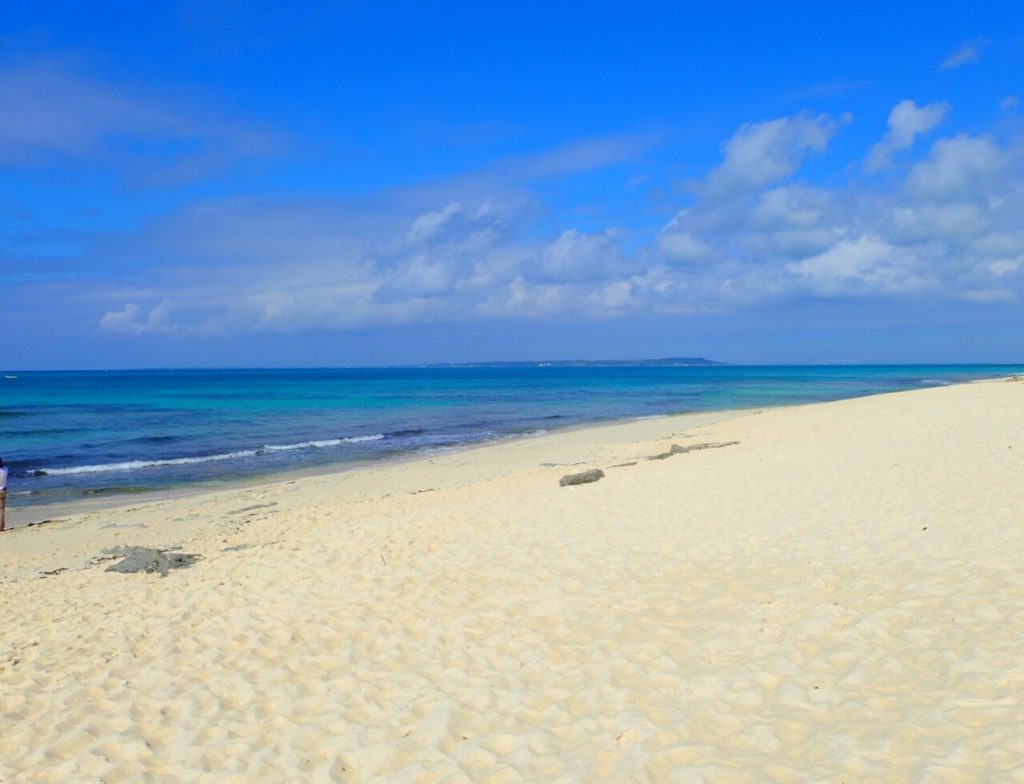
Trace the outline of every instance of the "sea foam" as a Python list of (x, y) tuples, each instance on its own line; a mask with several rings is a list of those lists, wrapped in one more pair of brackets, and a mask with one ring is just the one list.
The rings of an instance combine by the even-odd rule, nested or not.
[(257, 457), (266, 453), (307, 449), (317, 449), (382, 440), (386, 436), (378, 433), (370, 435), (311, 441), (280, 445), (270, 444), (257, 449), (248, 449), (207, 455), (147, 460), (135, 460), (92, 465), (39, 469), (32, 473), (38, 476), (61, 476), (134, 470), (158, 467), (178, 466)]

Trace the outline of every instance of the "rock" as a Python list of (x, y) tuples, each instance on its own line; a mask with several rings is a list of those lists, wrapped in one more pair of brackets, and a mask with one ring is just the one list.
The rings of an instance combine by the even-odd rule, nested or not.
[(715, 448), (720, 448), (738, 444), (738, 440), (729, 442), (715, 443), (700, 443), (687, 446), (681, 446), (677, 444), (673, 444), (669, 451), (650, 456), (646, 459), (651, 460), (663, 460), (677, 454), (684, 454), (689, 452)]
[(222, 552), (227, 552), (240, 551), (256, 547), (256, 544), (246, 543), (238, 544), (222, 548)]
[(108, 567), (106, 571), (125, 573), (158, 573), (163, 577), (167, 576), (169, 570), (188, 567), (192, 565), (202, 557), (197, 554), (179, 553), (166, 550), (131, 546), (103, 550), (105, 554), (116, 556), (123, 556), (123, 560)]
[(566, 475), (561, 478), (559, 483), (561, 487), (590, 483), (596, 482), (605, 476), (604, 472), (599, 469), (592, 469), (579, 473)]
[(730, 441), (732, 442), (710, 443), (701, 443), (683, 447), (675, 444), (673, 444), (670, 450), (672, 454), (679, 454), (706, 449), (721, 448), (738, 444), (738, 441)]

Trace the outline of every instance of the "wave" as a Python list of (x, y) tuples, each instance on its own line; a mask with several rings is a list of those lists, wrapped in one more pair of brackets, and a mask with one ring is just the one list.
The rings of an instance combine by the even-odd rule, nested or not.
[(429, 450), (488, 440), (499, 436), (512, 437), (527, 435), (538, 435), (548, 432), (542, 428), (525, 428), (520, 431), (500, 434), (490, 430), (456, 434), (450, 433), (427, 434), (423, 429), (412, 429), (340, 438), (313, 440), (287, 444), (268, 444), (261, 447), (204, 455), (170, 458), (129, 460), (99, 464), (50, 468), (46, 467), (30, 468), (19, 473), (23, 476), (44, 477), (73, 476), (77, 475), (133, 471), (152, 468), (173, 467), (255, 458), (274, 453), (313, 449), (322, 449), (354, 444), (370, 443), (392, 438), (407, 439), (414, 450)]
[(937, 386), (945, 386), (952, 385), (954, 382), (944, 379), (924, 378), (916, 381), (916, 383), (920, 385)]
[(190, 465), (256, 457), (269, 453), (302, 449), (323, 448), (359, 443), (378, 441), (385, 437), (379, 433), (371, 435), (303, 442), (294, 444), (266, 445), (257, 449), (249, 449), (199, 456), (145, 460), (134, 460), (92, 465), (57, 468), (36, 469), (30, 473), (35, 476), (63, 476), (136, 470), (148, 468)]
[(102, 464), (60, 468), (39, 469), (33, 472), (35, 476), (59, 476), (120, 471), (127, 471), (155, 467), (176, 466), (237, 459), (256, 456), (260, 450), (240, 450), (234, 452), (192, 457), (174, 458), (150, 460), (136, 460)]
[(372, 435), (322, 440), (313, 440), (293, 444), (277, 445), (266, 445), (256, 452), (272, 452), (289, 451), (301, 449), (316, 448), (325, 448), (338, 446), (349, 443), (361, 443), (381, 440), (385, 437), (384, 434), (374, 434)]

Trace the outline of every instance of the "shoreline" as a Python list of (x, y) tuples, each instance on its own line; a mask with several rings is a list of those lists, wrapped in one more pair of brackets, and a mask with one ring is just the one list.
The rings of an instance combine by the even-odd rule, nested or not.
[[(317, 466), (243, 475), (223, 480), (200, 480), (189, 484), (130, 492), (105, 493), (101, 492), (66, 501), (7, 504), (7, 529), (47, 525), (73, 516), (220, 492), (259, 487), (310, 477), (326, 476), (364, 470), (377, 466), (416, 461), (454, 452), (467, 451), (582, 429), (609, 427), (637, 421), (701, 415), (736, 416), (754, 411), (783, 409), (912, 391), (917, 389), (908, 389), (864, 394), (832, 400), (776, 405), (767, 404), (745, 408), (731, 408), (626, 417), (546, 427), (541, 433), (526, 433), (494, 437), (490, 440), (418, 452), (409, 452), (376, 459), (332, 462)], [(1018, 376), (995, 376), (923, 387), (932, 388), (960, 384), (982, 383), (1012, 379)]]
[[(725, 419), (699, 414), (589, 427), (351, 471), (182, 497), (83, 515), (1, 536), (0, 703), (7, 724), (0, 740), (0, 778), (9, 782), (269, 780), (343, 782), (450, 780), (697, 781), (1013, 781), (1020, 777), (1023, 585), (1019, 575), (1024, 499), (1024, 381), (1004, 379), (745, 412)], [(163, 552), (168, 575), (116, 572), (126, 546)], [(599, 482), (563, 488), (560, 477), (601, 468)]]
[(327, 480), (375, 473), (393, 467), (422, 464), (433, 464), (435, 460), (554, 437), (582, 433), (599, 436), (601, 432), (643, 423), (659, 423), (680, 420), (695, 428), (768, 411), (796, 410), (853, 401), (975, 384), (1023, 381), (1024, 376), (1014, 375), (969, 380), (915, 389), (889, 391), (832, 400), (780, 405), (629, 417), (599, 422), (583, 422), (548, 429), (540, 433), (527, 433), (457, 446), (441, 447), (429, 452), (413, 452), (372, 460), (355, 461), (241, 477), (220, 482), (198, 482), (183, 486), (45, 504), (9, 506), (6, 513), (6, 528), (0, 535), (23, 529), (43, 529), (104, 513), (114, 514), (161, 507), (174, 502), (199, 503), (229, 495), (259, 492), (313, 480)]
[[(124, 493), (95, 493), (93, 497), (46, 503), (9, 505), (7, 509), (7, 530), (51, 524), (75, 516), (191, 497), (250, 488), (255, 488), (309, 478), (331, 476), (366, 470), (378, 467), (432, 459), (439, 456), (473, 451), (515, 442), (594, 428), (611, 427), (644, 421), (708, 415), (719, 419), (761, 410), (757, 408), (740, 408), (638, 416), (549, 427), (543, 431), (496, 437), (486, 441), (398, 454), (374, 460), (358, 460), (326, 464), (319, 466), (243, 476), (226, 480), (203, 481), (166, 488)], [(796, 405), (812, 405), (816, 403), (804, 403)]]
[[(393, 451), (383, 456), (370, 455), (349, 460), (341, 453), (335, 458), (327, 457), (326, 462), (303, 466), (285, 466), (277, 468), (261, 468), (258, 464), (233, 472), (229, 469), (228, 476), (204, 478), (202, 470), (193, 475), (176, 472), (165, 476), (177, 484), (163, 484), (159, 478), (153, 480), (154, 486), (146, 487), (148, 477), (160, 477), (160, 469), (153, 469), (156, 473), (148, 476), (145, 468), (126, 475), (114, 473), (111, 478), (52, 485), (49, 480), (33, 495), (34, 480), (14, 477), (16, 491), (8, 497), (8, 522), (11, 527), (19, 527), (94, 510), (113, 509), (188, 495), (262, 485), (301, 476), (312, 476), (355, 470), (395, 460), (418, 459), (447, 451), (448, 447), (419, 450), (413, 446), (410, 452)], [(709, 413), (804, 405), (821, 401), (790, 402), (737, 400), (723, 407), (684, 413)], [(589, 419), (566, 425), (553, 425), (540, 420), (533, 426), (548, 432), (559, 432), (567, 428), (592, 427), (631, 421), (637, 414), (609, 419)], [(499, 443), (511, 439), (533, 437), (529, 432), (512, 432), (484, 441), (471, 441), (449, 448), (462, 449)], [(982, 369), (1007, 372), (1016, 367), (1012, 365), (993, 366), (953, 365), (934, 368)], [(850, 399), (868, 394), (885, 394), (889, 391), (868, 392), (844, 390), (848, 396), (834, 399)], [(201, 451), (187, 459), (203, 463), (207, 453)], [(651, 414), (643, 412), (638, 416), (672, 416), (678, 413)], [(932, 365), (893, 366), (893, 368), (926, 368)], [(970, 383), (971, 379), (962, 379), (942, 383)], [(171, 462), (185, 459), (172, 452)], [(76, 472), (63, 467), (56, 473)], [(128, 476), (128, 481), (118, 482), (119, 476)], [(127, 465), (132, 457), (123, 456)]]

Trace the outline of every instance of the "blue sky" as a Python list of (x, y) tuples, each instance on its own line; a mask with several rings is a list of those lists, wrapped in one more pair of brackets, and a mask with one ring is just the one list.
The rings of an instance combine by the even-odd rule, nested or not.
[(234, 2), (4, 4), (0, 50), (0, 365), (10, 368), (217, 366), (325, 366), (483, 360), (701, 355), (732, 362), (1024, 361), (1024, 12), (1010, 3), (619, 3), (319, 2), (278, 4)]

